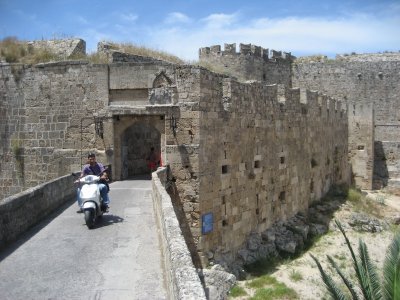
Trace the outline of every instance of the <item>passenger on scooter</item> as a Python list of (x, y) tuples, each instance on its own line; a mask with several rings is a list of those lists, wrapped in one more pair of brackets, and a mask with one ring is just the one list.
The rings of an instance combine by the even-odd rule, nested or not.
[[(99, 186), (100, 193), (103, 201), (103, 205), (105, 205), (107, 211), (109, 206), (110, 200), (108, 195), (109, 189), (107, 182), (109, 181), (108, 174), (105, 172), (106, 168), (100, 163), (96, 162), (96, 157), (94, 153), (88, 153), (88, 164), (84, 165), (81, 174), (79, 178), (81, 178), (87, 175), (95, 175), (100, 177)], [(79, 196), (80, 191), (80, 187), (78, 187), (77, 192), (77, 202), (79, 206), (80, 210), (78, 212), (82, 212), (82, 202)], [(80, 180), (78, 178), (77, 182)]]

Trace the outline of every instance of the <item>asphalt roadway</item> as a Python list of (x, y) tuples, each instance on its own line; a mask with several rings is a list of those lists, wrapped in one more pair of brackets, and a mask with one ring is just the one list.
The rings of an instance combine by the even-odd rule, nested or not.
[(161, 253), (151, 198), (151, 180), (141, 179), (115, 182), (110, 185), (110, 211), (97, 221), (94, 229), (89, 230), (85, 224), (84, 215), (77, 212), (77, 204), (72, 200), (58, 211), (35, 227), (14, 243), (0, 253), (0, 300), (38, 299), (93, 299), (100, 300), (167, 299), (161, 262)]

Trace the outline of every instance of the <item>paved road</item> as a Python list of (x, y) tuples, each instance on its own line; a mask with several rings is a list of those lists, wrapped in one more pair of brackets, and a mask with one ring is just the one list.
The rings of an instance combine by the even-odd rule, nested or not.
[(151, 180), (130, 180), (112, 183), (110, 192), (111, 204), (110, 212), (99, 221), (94, 229), (90, 230), (86, 227), (83, 214), (77, 214), (77, 204), (70, 202), (55, 214), (34, 228), (18, 241), (0, 253), (0, 300), (51, 299), (121, 299), (166, 299), (166, 295), (161, 268), (161, 254), (151, 199)]

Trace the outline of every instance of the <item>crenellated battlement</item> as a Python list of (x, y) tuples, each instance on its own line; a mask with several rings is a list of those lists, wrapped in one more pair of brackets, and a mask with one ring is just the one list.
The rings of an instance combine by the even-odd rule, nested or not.
[(294, 58), (291, 53), (279, 51), (274, 50), (251, 44), (247, 44), (239, 43), (239, 50), (237, 53), (236, 47), (236, 43), (229, 44), (225, 43), (224, 46), (224, 50), (221, 50), (221, 45), (215, 45), (208, 47), (204, 47), (199, 49), (199, 54), (200, 60), (208, 56), (224, 56), (228, 55), (245, 56), (250, 56), (262, 59), (265, 61), (270, 61), (283, 60), (292, 61)]
[(223, 82), (222, 93), (222, 100), (226, 111), (238, 113), (244, 111), (247, 113), (273, 115), (279, 114), (281, 118), (293, 119), (294, 114), (300, 116), (305, 119), (309, 119), (309, 123), (317, 118), (321, 118), (328, 122), (347, 122), (347, 105), (341, 101), (327, 95), (318, 91), (314, 91), (302, 88), (291, 88), (278, 84), (266, 85), (260, 82), (241, 83), (232, 78), (225, 78)]
[(290, 53), (268, 49), (257, 45), (240, 43), (238, 51), (235, 43), (231, 44), (225, 44), (223, 51), (220, 45), (216, 45), (209, 47), (200, 48), (199, 53), (200, 63), (204, 65), (215, 72), (226, 74), (235, 77), (242, 82), (252, 80), (261, 81), (267, 84), (283, 84), (287, 86), (291, 86), (291, 68), (292, 62), (295, 58)]

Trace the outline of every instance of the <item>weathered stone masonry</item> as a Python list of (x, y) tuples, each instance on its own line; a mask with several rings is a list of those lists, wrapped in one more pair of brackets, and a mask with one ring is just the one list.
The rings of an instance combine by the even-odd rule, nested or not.
[[(201, 93), (199, 106), (203, 109), (199, 118), (200, 126), (199, 164), (200, 168), (198, 196), (202, 215), (211, 212), (214, 218), (214, 231), (206, 235), (201, 235), (199, 227), (197, 235), (201, 236), (197, 247), (216, 256), (223, 254), (234, 259), (234, 255), (242, 246), (250, 232), (261, 232), (267, 229), (276, 221), (285, 220), (300, 211), (305, 211), (311, 203), (325, 194), (333, 184), (349, 183), (349, 168), (347, 158), (348, 144), (347, 115), (338, 102), (325, 96), (310, 92), (284, 88), (276, 85), (269, 86), (259, 83), (245, 84), (204, 71), (200, 73)], [(192, 224), (196, 223), (195, 205), (197, 196), (188, 197), (187, 207), (193, 202), (193, 212), (190, 217)]]
[(103, 141), (93, 136), (93, 121), (89, 125), (85, 119), (89, 116), (93, 119), (93, 114), (108, 104), (108, 87), (107, 66), (93, 65), (78, 62), (58, 63), (32, 66), (6, 65), (1, 66), (0, 81), (2, 94), (0, 104), (5, 117), (1, 119), (1, 130), (2, 142), (0, 154), (1, 158), (0, 169), (0, 190), (3, 197), (80, 169), (80, 153), (81, 145), (99, 149), (104, 149)]
[(201, 48), (199, 54), (200, 61), (218, 69), (218, 71), (231, 76), (237, 77), (239, 81), (254, 80), (261, 81), (268, 84), (283, 84), (288, 87), (291, 87), (291, 65), (293, 58), (290, 53), (266, 49), (252, 44), (239, 44), (239, 52), (236, 52), (236, 44), (225, 44), (223, 51), (219, 45)]
[[(373, 167), (374, 177), (374, 188), (381, 188), (386, 186), (398, 188), (398, 179), (400, 175), (400, 170), (398, 162), (400, 157), (399, 147), (400, 137), (400, 83), (400, 53), (385, 53), (381, 54), (367, 54), (361, 55), (339, 56), (334, 60), (325, 59), (319, 60), (295, 61), (292, 68), (293, 72), (293, 85), (320, 91), (338, 99), (348, 102), (350, 107), (354, 103), (364, 106), (364, 110), (368, 105), (374, 112), (373, 126), (374, 136), (374, 163)], [(364, 117), (364, 122), (368, 121)]]
[[(296, 67), (290, 54), (267, 51), (259, 47), (242, 45), (238, 54), (232, 45), (226, 45), (222, 55), (219, 48), (202, 48), (200, 57), (214, 64), (219, 63), (237, 78), (221, 75), (200, 67), (175, 65), (146, 58), (113, 53), (109, 56), (119, 62), (95, 65), (84, 62), (62, 62), (31, 66), (2, 64), (0, 68), (0, 130), (2, 142), (0, 146), (0, 188), (3, 197), (80, 169), (88, 150), (97, 151), (100, 161), (113, 165), (113, 179), (122, 180), (146, 171), (145, 156), (150, 146), (155, 146), (171, 169), (170, 190), (186, 240), (199, 262), (206, 264), (209, 257), (233, 260), (251, 233), (265, 231), (276, 221), (286, 220), (300, 211), (305, 211), (312, 202), (322, 197), (334, 184), (350, 184), (351, 177), (349, 159), (352, 163), (353, 179), (358, 186), (369, 187), (374, 168), (374, 134), (377, 135), (373, 104), (356, 102), (362, 97), (349, 91), (349, 96), (340, 96), (338, 87), (332, 89), (338, 97), (349, 102), (349, 106), (324, 94), (292, 87), (296, 85), (303, 87), (309, 80), (306, 75), (292, 75)], [(211, 223), (208, 232), (202, 232), (206, 216)], [(384, 116), (384, 109), (378, 109), (378, 115)], [(393, 102), (396, 97), (388, 94), (388, 99)], [(386, 105), (388, 111), (397, 104)]]

